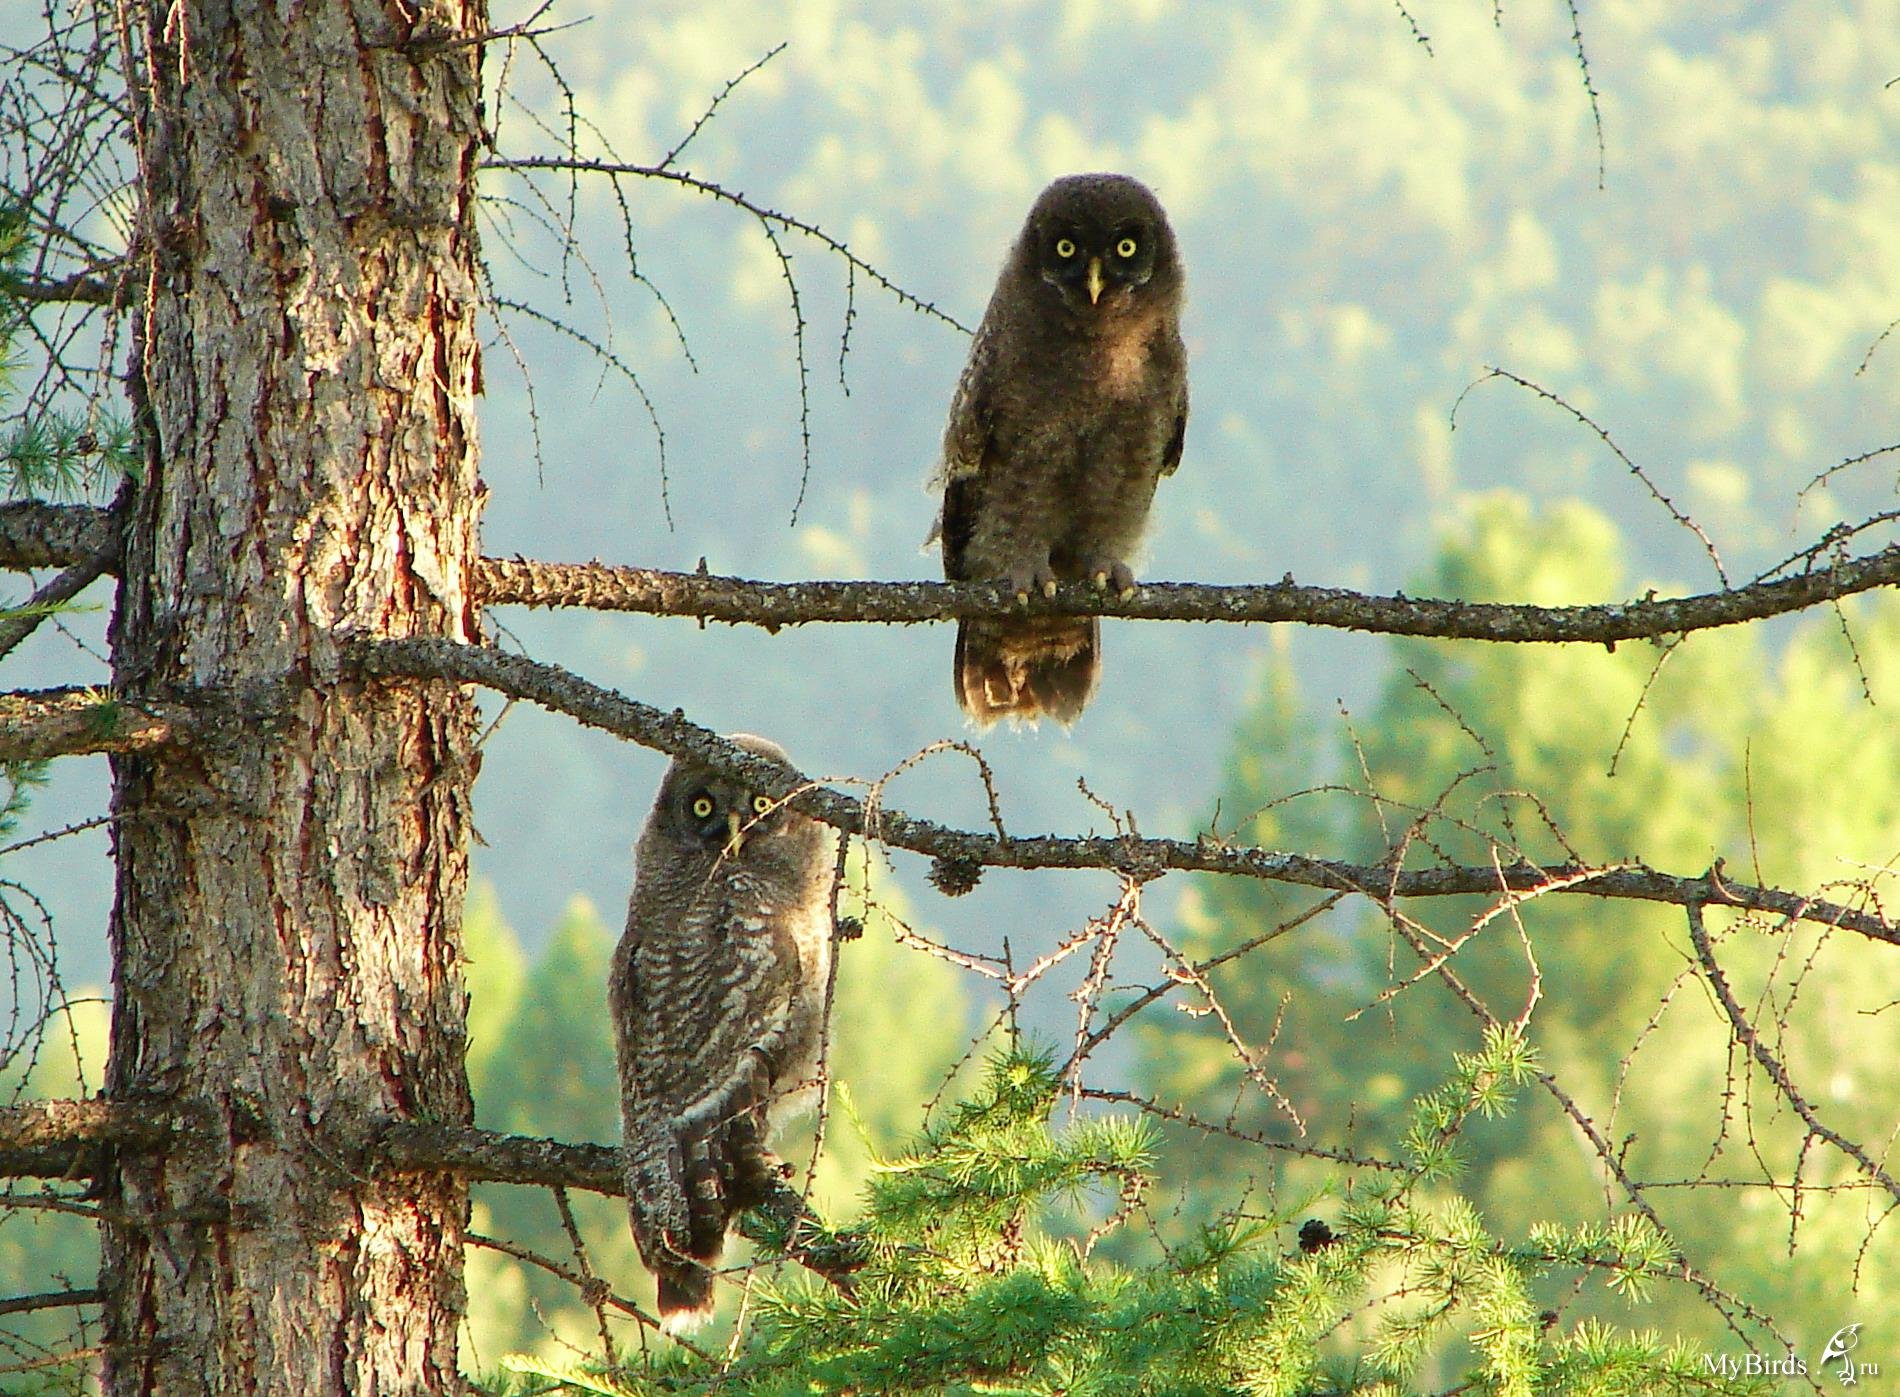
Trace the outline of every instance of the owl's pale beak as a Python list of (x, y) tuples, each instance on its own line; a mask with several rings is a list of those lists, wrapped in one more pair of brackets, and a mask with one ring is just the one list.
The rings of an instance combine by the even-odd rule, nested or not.
[(735, 856), (742, 850), (745, 839), (745, 833), (742, 829), (740, 817), (736, 811), (728, 811), (727, 820), (729, 832), (729, 839), (724, 851), (727, 856)]
[(1105, 284), (1102, 271), (1102, 263), (1100, 257), (1090, 257), (1087, 269), (1087, 287), (1092, 305), (1097, 305)]

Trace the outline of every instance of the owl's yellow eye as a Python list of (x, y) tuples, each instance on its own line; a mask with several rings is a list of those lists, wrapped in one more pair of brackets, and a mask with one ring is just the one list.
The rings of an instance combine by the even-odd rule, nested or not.
[(763, 795), (754, 795), (752, 802), (752, 808), (756, 814), (763, 815), (769, 812), (773, 807), (773, 802), (770, 797)]
[(1055, 249), (1058, 258), (1065, 260), (1072, 258), (1076, 255), (1077, 247), (1072, 239), (1066, 237), (1056, 240)]
[(708, 794), (702, 793), (693, 800), (691, 810), (695, 818), (703, 820), (709, 818), (716, 808), (714, 799)]
[(1131, 258), (1136, 254), (1138, 246), (1136, 239), (1132, 237), (1124, 237), (1116, 244), (1116, 254), (1123, 259)]

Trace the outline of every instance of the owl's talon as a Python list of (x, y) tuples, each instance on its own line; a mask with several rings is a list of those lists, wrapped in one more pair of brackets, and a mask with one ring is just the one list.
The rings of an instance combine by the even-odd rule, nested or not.
[(1048, 564), (1044, 562), (1012, 568), (1004, 580), (1010, 585), (1017, 605), (1027, 605), (1031, 595), (1039, 593), (1046, 598), (1054, 598), (1058, 584)]

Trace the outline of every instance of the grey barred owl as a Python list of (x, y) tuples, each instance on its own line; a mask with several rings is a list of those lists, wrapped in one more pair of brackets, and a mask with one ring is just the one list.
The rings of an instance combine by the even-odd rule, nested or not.
[[(814, 1095), (830, 960), (836, 841), (833, 830), (701, 766), (676, 760), (667, 772), (636, 848), (636, 875), (626, 930), (613, 958), (609, 987), (622, 1099), (623, 1157), (632, 1231), (645, 1265), (657, 1276), (660, 1317), (670, 1330), (692, 1327), (712, 1312), (711, 1273), (733, 1215), (756, 1203), (779, 1166), (765, 1146), (772, 1128)], [(738, 734), (733, 743), (784, 764), (783, 749), (761, 738)]]
[[(1155, 195), (1132, 177), (1086, 173), (1058, 179), (1035, 202), (993, 292), (954, 398), (943, 446), (943, 502), (935, 533), (941, 540), (946, 578), (967, 581), (1007, 580), (1018, 595), (1053, 594), (1057, 580), (1087, 580), (1126, 596), (1135, 586), (1128, 559), (1142, 531), (1157, 482), (1180, 462), (1188, 407), (1185, 351), (1179, 328), (1183, 275), (1172, 230)], [(1022, 618), (962, 621), (955, 646), (956, 692), (963, 710), (984, 725), (1000, 718), (1076, 720), (1094, 690), (1100, 672), (1099, 625), (1095, 619)]]

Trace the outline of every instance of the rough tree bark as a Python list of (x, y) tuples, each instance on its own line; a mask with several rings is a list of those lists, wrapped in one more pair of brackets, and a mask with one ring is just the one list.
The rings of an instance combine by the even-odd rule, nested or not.
[(115, 756), (115, 985), (108, 1095), (192, 1123), (159, 1145), (122, 1147), (104, 1179), (104, 1377), (107, 1393), (440, 1393), (456, 1391), (466, 1189), (441, 1171), (360, 1175), (346, 1148), (387, 1120), (469, 1121), (460, 943), (472, 771), (472, 708), (455, 683), (348, 681), (336, 660), (349, 635), (475, 638), (477, 313), (473, 180), (480, 133), (479, 44), (454, 42), (485, 30), (483, 0), (231, 6), (219, 0), (147, 0), (136, 8), (134, 92), (143, 204), (138, 248), (149, 274), (133, 387), (144, 435), (145, 471), (125, 529), (123, 580), (112, 634), (115, 687), (131, 702), (185, 702), (219, 716), (201, 742)]

